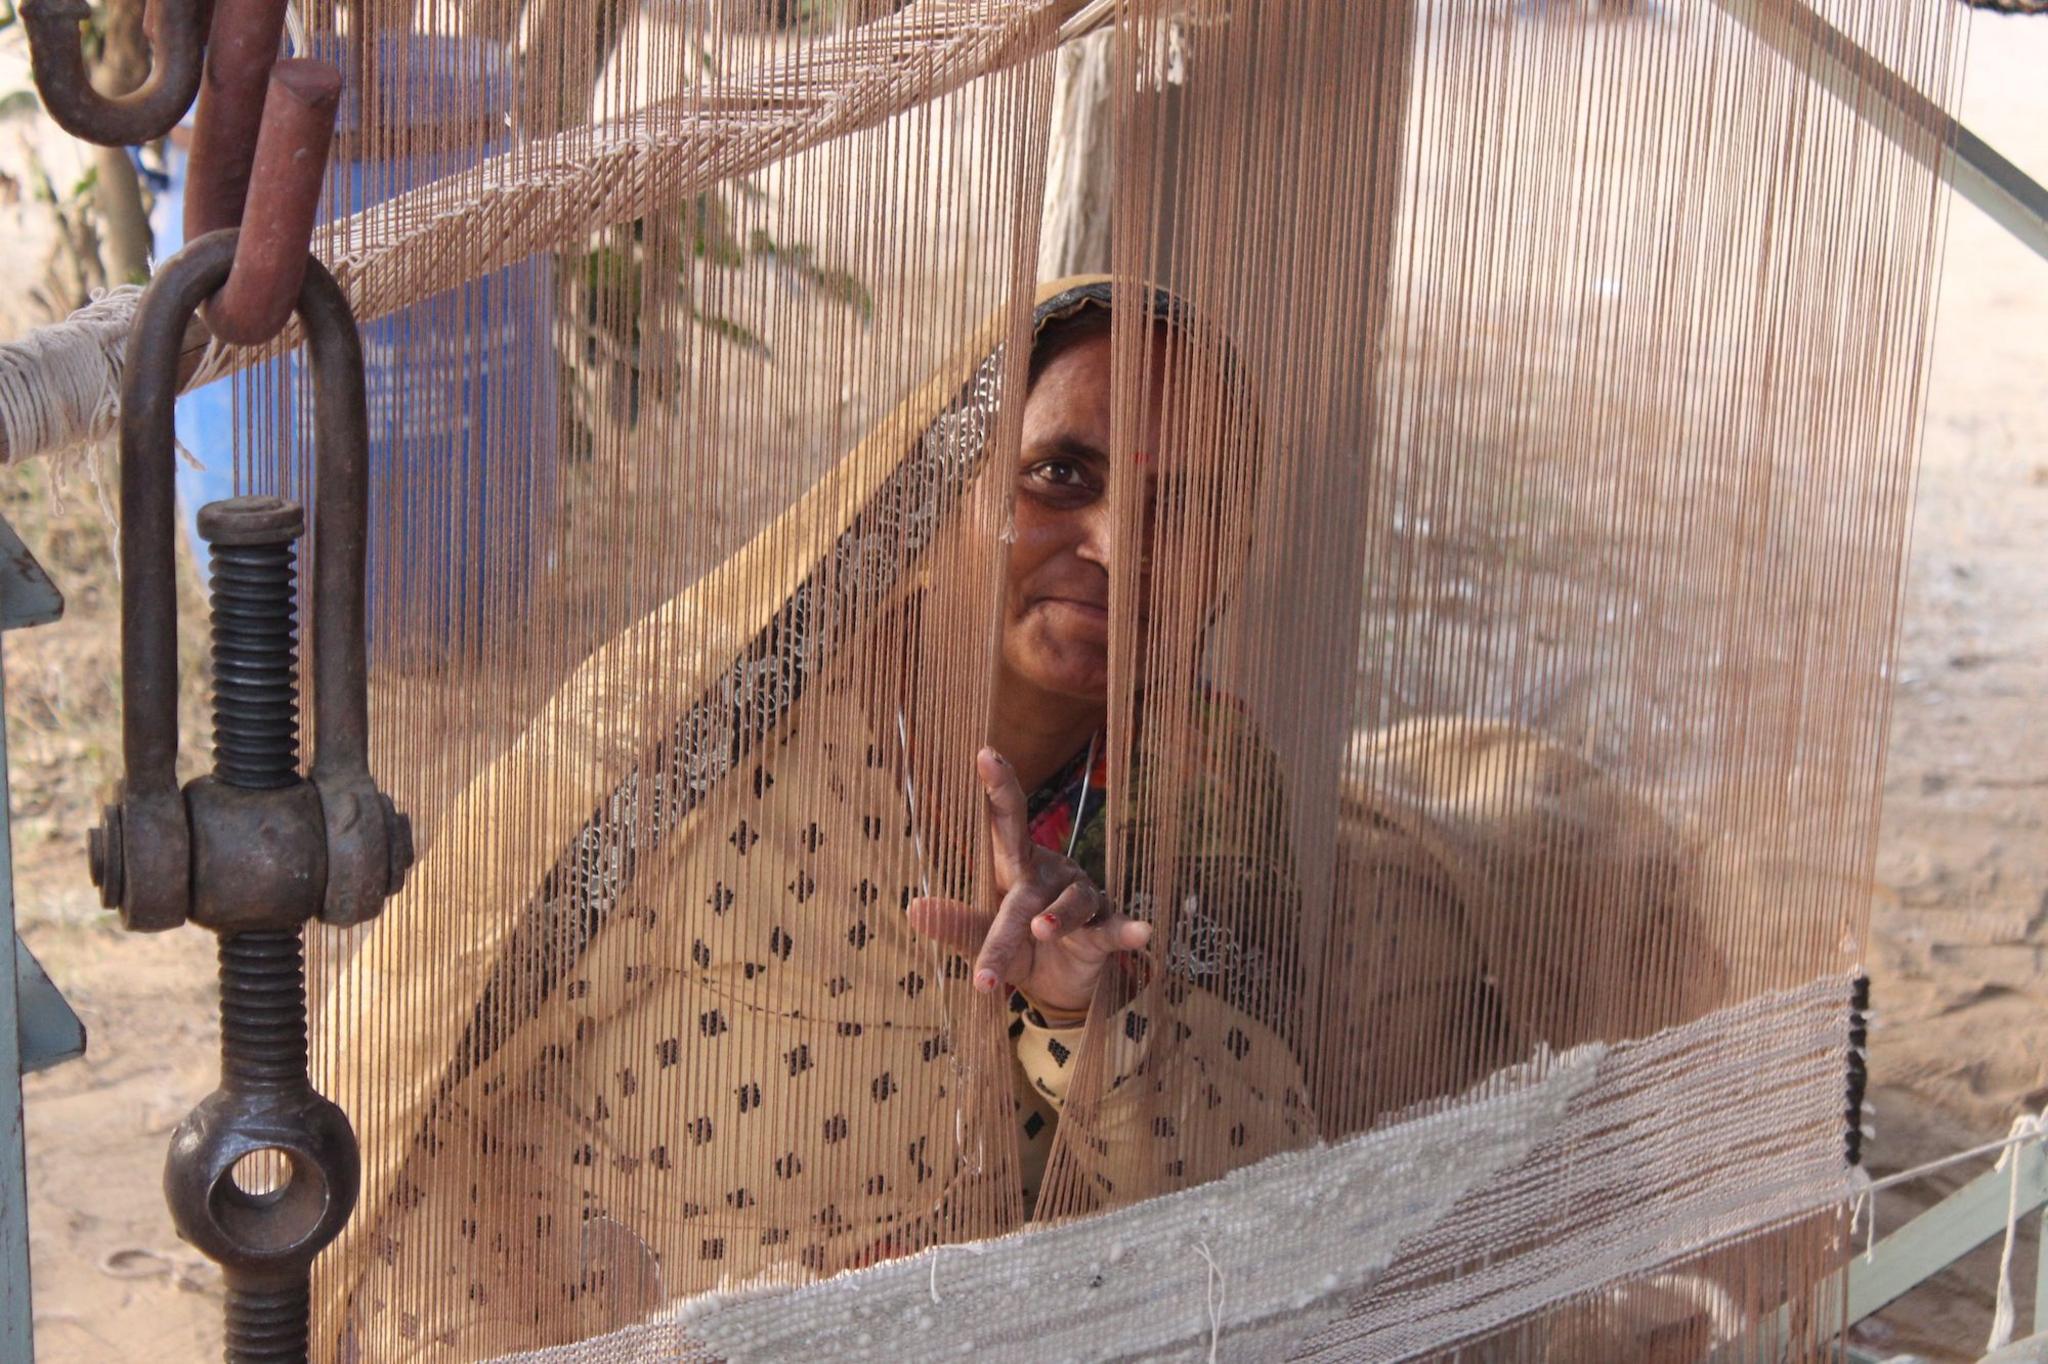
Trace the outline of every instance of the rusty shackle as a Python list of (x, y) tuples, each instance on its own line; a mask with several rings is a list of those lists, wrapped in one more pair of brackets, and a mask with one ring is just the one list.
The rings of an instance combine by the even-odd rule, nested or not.
[(159, 269), (141, 299), (127, 352), (120, 421), (124, 777), (118, 799), (91, 838), (92, 872), (104, 901), (132, 931), (159, 931), (190, 921), (223, 933), (297, 926), (314, 917), (338, 926), (366, 922), (401, 884), (412, 859), (410, 828), (369, 774), (364, 601), (368, 479), (367, 426), (361, 344), (346, 297), (318, 259), (307, 259), (296, 305), (310, 352), (315, 402), (314, 682), (315, 754), (307, 779), (294, 776), (284, 790), (245, 791), (205, 776), (179, 790), (174, 767), (178, 748), (173, 409), (181, 341), (192, 313), (227, 280), (239, 234), (231, 228), (194, 240)]
[(46, 109), (63, 130), (88, 142), (111, 147), (140, 145), (168, 135), (190, 108), (199, 90), (209, 12), (207, 0), (160, 0), (164, 8), (152, 30), (152, 67), (143, 85), (125, 95), (107, 96), (94, 88), (88, 74), (80, 25), (92, 16), (88, 0), (24, 0), (18, 11), (30, 42), (33, 79)]

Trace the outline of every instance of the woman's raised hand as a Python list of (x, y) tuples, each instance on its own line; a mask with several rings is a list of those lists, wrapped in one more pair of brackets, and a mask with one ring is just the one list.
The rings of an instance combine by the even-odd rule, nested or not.
[(974, 956), (973, 983), (978, 990), (991, 991), (1006, 985), (1020, 990), (1035, 1006), (1070, 1013), (1086, 1011), (1105, 961), (1117, 951), (1143, 949), (1151, 938), (1151, 925), (1113, 911), (1107, 897), (1072, 859), (1034, 843), (1030, 836), (1026, 797), (1008, 760), (986, 747), (977, 756), (977, 773), (986, 791), (999, 908), (991, 914), (955, 900), (922, 897), (911, 902), (907, 913), (913, 929)]

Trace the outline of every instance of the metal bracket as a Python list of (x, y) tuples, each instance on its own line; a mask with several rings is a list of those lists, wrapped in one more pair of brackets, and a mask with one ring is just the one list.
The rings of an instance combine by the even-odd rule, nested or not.
[(85, 1054), (87, 1034), (79, 1017), (17, 934), (15, 938), (16, 960), (16, 986), (21, 1073), (33, 1073)]

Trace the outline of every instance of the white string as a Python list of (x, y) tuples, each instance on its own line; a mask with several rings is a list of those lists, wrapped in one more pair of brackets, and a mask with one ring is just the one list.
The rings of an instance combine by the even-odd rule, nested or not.
[(1911, 1182), (1953, 1165), (1988, 1155), (2001, 1154), (2015, 1147), (2043, 1140), (2045, 1134), (2041, 1131), (2031, 1131), (2024, 1135), (2010, 1135), (2006, 1138), (1961, 1151), (1879, 1179), (1871, 1179), (1865, 1188), (1872, 1192)]
[(1205, 1287), (1205, 1296), (1210, 1329), (1208, 1364), (1216, 1364), (1220, 1342), (1221, 1315), (1227, 1286), (1222, 1272), (1205, 1243), (1198, 1241), (1195, 1248), (1208, 1265), (1209, 1273)]
[(1067, 859), (1072, 860), (1085, 814), (1090, 776), (1094, 766), (1098, 734), (1091, 735), (1082, 770), (1080, 795), (1077, 799), (1066, 853)]
[(2048, 1108), (2038, 1115), (2022, 1115), (2014, 1120), (2010, 1134), (2013, 1144), (2000, 1156), (1996, 1169), (2010, 1168), (2010, 1187), (2007, 1218), (1998, 1277), (1997, 1294), (1993, 1322), (1986, 1350), (1997, 1350), (2011, 1342), (2016, 1322), (2016, 1314), (2011, 1275), (2019, 1213), (2019, 1198), (2021, 1150), (2017, 1143), (2039, 1141), (2048, 1137)]
[(908, 812), (913, 848), (918, 861), (922, 892), (926, 898), (932, 897), (928, 868), (928, 861), (922, 839), (907, 743), (907, 726), (901, 706), (896, 709), (896, 724), (903, 775), (902, 782)]
[(979, 1256), (987, 1253), (989, 1246), (985, 1244), (967, 1243), (941, 1243), (933, 1247), (930, 1254), (930, 1268), (928, 1285), (930, 1300), (935, 1305), (941, 1305), (942, 1301), (936, 1283), (938, 1263), (941, 1253), (949, 1250), (966, 1251)]

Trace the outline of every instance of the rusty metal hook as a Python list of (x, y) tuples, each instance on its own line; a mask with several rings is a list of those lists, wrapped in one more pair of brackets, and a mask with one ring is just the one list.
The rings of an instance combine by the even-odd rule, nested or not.
[[(276, 335), (292, 312), (310, 256), (308, 248), (319, 205), (342, 86), (340, 70), (323, 61), (296, 59), (277, 62), (270, 71), (252, 158), (239, 169), (224, 167), (218, 183), (209, 178), (203, 185), (212, 201), (203, 208), (208, 216), (224, 216), (232, 196), (232, 217), (208, 224), (205, 230), (241, 225), (241, 234), (232, 268), (222, 289), (205, 306), (206, 323), (217, 338), (234, 344), (257, 345)], [(215, 87), (210, 79), (201, 104), (199, 128), (219, 142), (226, 135), (209, 123), (208, 96)], [(192, 192), (202, 189), (196, 141)], [(188, 200), (188, 231), (193, 224), (193, 200)]]
[(240, 225), (260, 123), (264, 115), (269, 75), (278, 58), (288, 0), (216, 0), (206, 41), (205, 61), (190, 145), (184, 211), (184, 240), (193, 241), (211, 231)]
[(133, 146), (151, 142), (169, 133), (190, 109), (199, 88), (204, 50), (207, 0), (161, 0), (166, 9), (155, 31), (151, 73), (138, 89), (121, 96), (106, 96), (92, 86), (86, 66), (80, 25), (92, 15), (87, 0), (24, 0), (18, 11), (30, 41), (33, 77), (45, 108), (65, 132), (103, 146)]
[[(192, 312), (227, 279), (236, 258), (237, 231), (229, 229), (193, 241), (158, 269), (138, 308), (127, 352), (120, 422), (124, 781), (120, 801), (94, 839), (94, 872), (104, 900), (132, 930), (152, 931), (213, 917), (205, 869), (194, 865), (195, 833), (174, 773), (178, 748), (173, 414), (181, 340)], [(364, 597), (368, 478), (367, 423), (361, 344), (346, 297), (318, 259), (307, 258), (295, 307), (305, 326), (314, 384), (316, 473), (314, 603), (316, 752), (310, 775), (323, 812), (326, 876), (308, 910), (332, 925), (371, 919), (401, 882), (411, 859), (410, 830), (369, 774)]]

